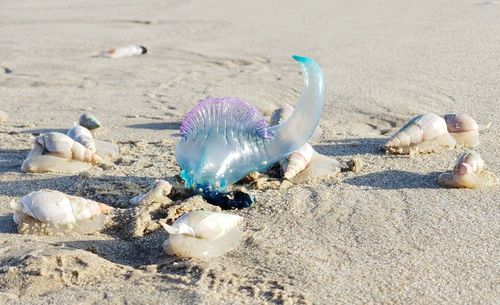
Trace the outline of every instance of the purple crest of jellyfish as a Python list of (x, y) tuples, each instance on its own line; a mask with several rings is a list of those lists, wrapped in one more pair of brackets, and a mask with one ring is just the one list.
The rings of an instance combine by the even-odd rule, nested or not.
[(197, 129), (205, 127), (208, 122), (211, 124), (219, 124), (219, 126), (231, 127), (237, 129), (244, 130), (249, 133), (255, 133), (260, 137), (264, 139), (268, 139), (272, 137), (272, 133), (269, 131), (267, 122), (261, 113), (253, 106), (237, 97), (225, 97), (223, 98), (208, 98), (199, 101), (195, 107), (187, 113), (181, 122), (180, 127), (180, 133), (183, 137), (197, 131)]

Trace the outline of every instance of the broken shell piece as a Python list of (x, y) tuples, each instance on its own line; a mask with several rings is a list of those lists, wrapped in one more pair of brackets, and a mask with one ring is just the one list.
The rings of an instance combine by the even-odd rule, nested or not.
[(147, 49), (143, 46), (135, 45), (130, 45), (132, 46), (123, 47), (115, 49), (111, 49), (107, 51), (102, 52), (100, 55), (102, 57), (112, 58), (114, 59), (128, 57), (140, 55), (145, 54), (147, 53)]
[(492, 173), (484, 170), (484, 162), (478, 153), (473, 151), (471, 152), (465, 152), (459, 155), (452, 173), (443, 173), (438, 178), (438, 183), (443, 186), (457, 188), (470, 188), (472, 189), (490, 187), (498, 183), (498, 178)]
[(441, 117), (432, 113), (428, 113), (426, 114), (418, 115), (412, 119), (389, 139), (385, 144), (384, 148), (388, 154), (409, 154), (411, 155), (421, 153), (437, 152), (446, 149), (451, 149), (455, 147), (456, 141), (448, 132), (445, 120)]
[(469, 116), (464, 114), (445, 114), (444, 118), (446, 122), (448, 131), (455, 139), (458, 145), (462, 145), (466, 147), (476, 147), (479, 143), (479, 127), (475, 120)]
[(102, 125), (96, 117), (92, 115), (88, 114), (84, 114), (80, 116), (79, 121), (79, 125), (84, 127), (91, 131), (98, 128), (102, 126)]
[(194, 211), (185, 214), (175, 221), (172, 226), (162, 223), (162, 225), (169, 234), (169, 238), (163, 243), (163, 251), (168, 255), (174, 255), (184, 257), (206, 259), (223, 255), (237, 247), (240, 243), (243, 233), (238, 227), (242, 220), (240, 216), (224, 213), (219, 213), (204, 211)]
[(101, 230), (109, 219), (108, 213), (113, 209), (109, 206), (98, 202), (52, 190), (44, 189), (25, 195), (19, 202), (11, 201), (11, 207), (14, 212), (13, 218), (18, 227), (19, 233), (28, 234), (44, 234), (48, 235), (57, 234), (65, 234), (73, 231), (88, 234)]
[(151, 185), (151, 189), (146, 193), (137, 195), (130, 200), (131, 205), (146, 205), (154, 202), (161, 203), (171, 201), (167, 196), (171, 193), (172, 188), (171, 184), (166, 181), (162, 180), (157, 180)]
[(96, 150), (96, 146), (91, 132), (86, 128), (82, 126), (77, 125), (68, 130), (69, 131), (65, 134), (68, 136), (85, 147), (93, 152), (97, 151)]

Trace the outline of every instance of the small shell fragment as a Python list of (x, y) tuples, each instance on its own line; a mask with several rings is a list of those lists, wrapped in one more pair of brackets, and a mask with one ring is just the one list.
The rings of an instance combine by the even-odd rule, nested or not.
[(457, 188), (468, 188), (473, 189), (490, 187), (498, 183), (498, 178), (492, 173), (484, 170), (484, 161), (477, 152), (472, 151), (470, 152), (463, 152), (458, 158), (452, 172), (441, 174), (438, 178), (438, 183), (443, 186)]
[(415, 154), (424, 153), (437, 152), (443, 150), (455, 148), (456, 143), (455, 139), (448, 133), (446, 122), (442, 117), (432, 113), (428, 113), (414, 117), (385, 143), (384, 148), (388, 154), (407, 154), (411, 155)]
[(224, 213), (220, 213), (205, 211), (192, 211), (182, 216), (174, 222), (172, 226), (162, 223), (166, 231), (170, 234), (168, 239), (163, 243), (163, 251), (168, 255), (174, 255), (184, 257), (205, 259), (220, 256), (234, 249), (240, 244), (243, 234), (239, 227), (242, 220), (240, 216)]
[(108, 213), (111, 212), (112, 208), (104, 204), (98, 202), (52, 190), (44, 189), (30, 193), (17, 202), (11, 201), (11, 207), (14, 212), (13, 218), (18, 227), (19, 232), (25, 234), (65, 234), (73, 231), (88, 234), (101, 230), (109, 219)]
[(119, 58), (130, 57), (145, 54), (147, 53), (147, 49), (143, 46), (135, 45), (130, 45), (130, 46), (113, 49), (108, 50), (101, 53), (100, 56), (115, 59)]
[(170, 201), (171, 200), (167, 197), (170, 193), (172, 189), (172, 185), (166, 181), (162, 180), (157, 180), (151, 185), (151, 189), (146, 193), (137, 195), (130, 200), (131, 205), (146, 205), (150, 204), (154, 202), (161, 203)]

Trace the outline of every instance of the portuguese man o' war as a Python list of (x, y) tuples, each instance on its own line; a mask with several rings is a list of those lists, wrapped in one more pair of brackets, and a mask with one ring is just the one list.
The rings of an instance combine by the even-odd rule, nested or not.
[(203, 191), (206, 198), (214, 197), (228, 192), (228, 187), (237, 182), (251, 172), (264, 170), (303, 146), (313, 134), (319, 122), (323, 105), (325, 90), (323, 75), (319, 65), (312, 58), (297, 56), (292, 57), (301, 64), (304, 76), (304, 85), (299, 102), (289, 119), (275, 126), (269, 126), (263, 116), (255, 107), (236, 97), (214, 98), (209, 98), (202, 100), (190, 111), (186, 115), (181, 123), (180, 130), (181, 138), (176, 147), (175, 156), (181, 170), (181, 176), (185, 182), (185, 187)]

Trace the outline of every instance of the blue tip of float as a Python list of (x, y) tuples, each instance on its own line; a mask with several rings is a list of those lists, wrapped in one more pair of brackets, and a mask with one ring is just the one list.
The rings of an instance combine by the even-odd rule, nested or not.
[(292, 58), (300, 63), (302, 63), (311, 62), (312, 60), (311, 58), (302, 56), (294, 55), (292, 55)]

